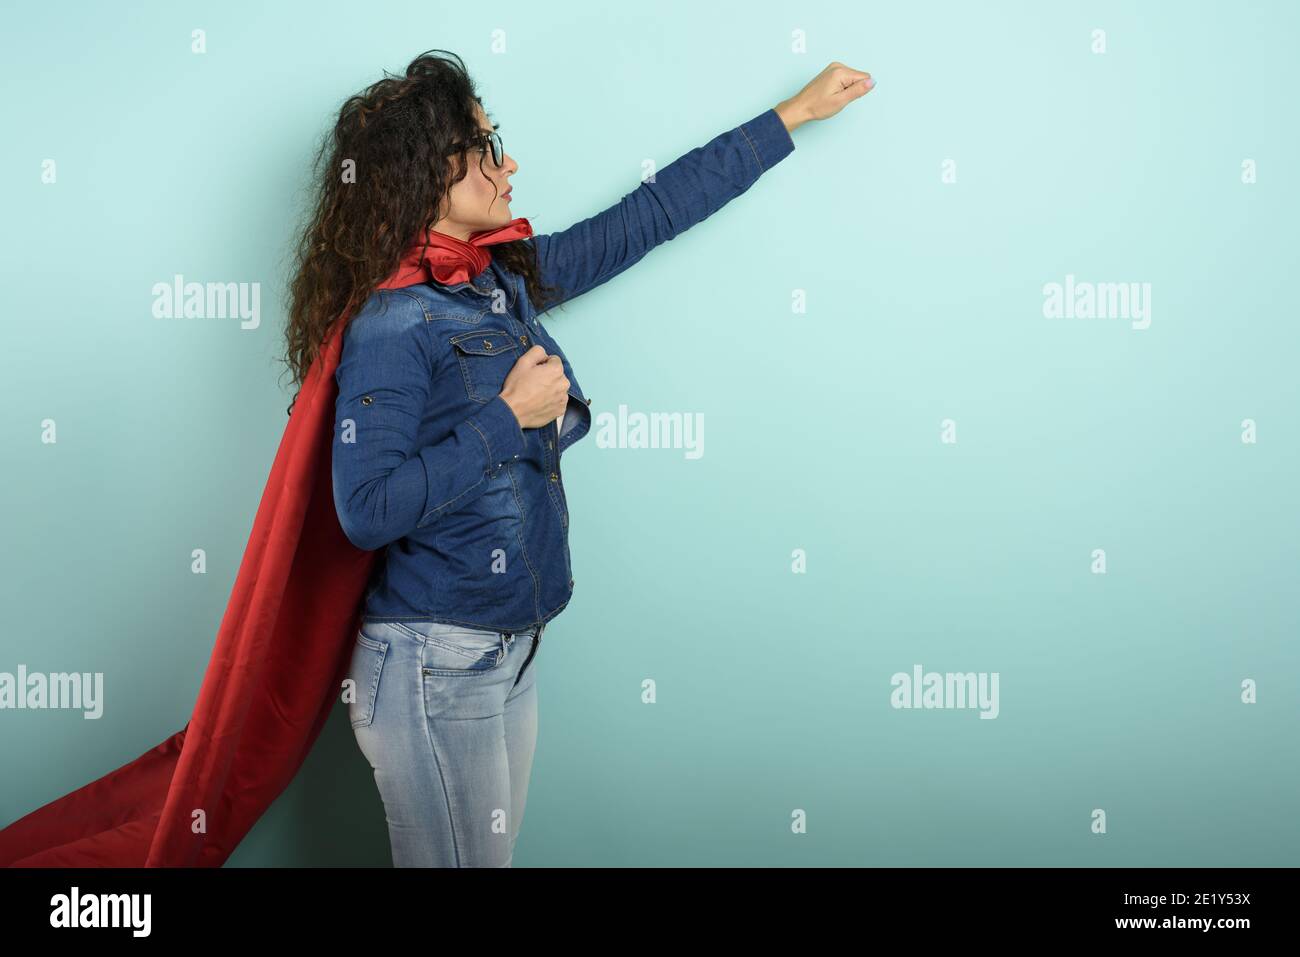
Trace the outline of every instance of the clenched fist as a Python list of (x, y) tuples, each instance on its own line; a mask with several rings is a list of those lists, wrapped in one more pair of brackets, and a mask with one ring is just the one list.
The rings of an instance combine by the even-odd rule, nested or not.
[(557, 355), (548, 356), (542, 346), (534, 345), (515, 362), (501, 389), (501, 397), (513, 411), (521, 428), (534, 428), (542, 426), (560, 416), (567, 406), (570, 381), (564, 374), (562, 359)]
[(875, 82), (869, 73), (850, 68), (838, 61), (833, 61), (796, 94), (774, 107), (787, 129), (791, 131), (808, 120), (829, 118), (837, 113), (848, 103), (864, 95), (874, 88)]

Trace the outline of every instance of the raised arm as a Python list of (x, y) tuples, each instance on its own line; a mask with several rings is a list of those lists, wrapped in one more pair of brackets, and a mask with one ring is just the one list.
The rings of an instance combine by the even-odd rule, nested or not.
[(654, 247), (676, 237), (746, 191), (765, 172), (793, 151), (792, 129), (811, 119), (822, 119), (835, 114), (846, 103), (868, 92), (874, 84), (869, 75), (834, 61), (796, 95), (679, 157), (610, 207), (561, 231), (534, 236), (543, 281), (564, 292), (557, 305), (600, 285), (640, 260)]
[(775, 109), (771, 109), (693, 149), (657, 171), (653, 181), (645, 181), (609, 208), (561, 231), (534, 236), (543, 281), (564, 291), (561, 303), (589, 291), (633, 265), (654, 247), (677, 236), (747, 190), (766, 171), (795, 149), (792, 138)]

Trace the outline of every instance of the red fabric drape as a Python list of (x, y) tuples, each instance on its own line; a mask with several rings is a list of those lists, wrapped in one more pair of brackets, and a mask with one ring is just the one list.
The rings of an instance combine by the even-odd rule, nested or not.
[[(303, 382), (273, 463), (192, 716), (186, 726), (131, 762), (34, 811), (0, 831), (0, 865), (26, 867), (220, 866), (299, 770), (340, 696), (362, 611), (365, 587), (378, 552), (358, 550), (343, 534), (334, 505), (331, 466), (337, 386), (334, 375), (341, 353), (345, 317), (335, 322)], [(416, 245), (381, 289), (417, 284), (431, 275), (420, 245)], [(470, 236), (475, 247), (532, 236), (527, 220), (518, 218), (505, 226)]]
[(222, 864), (259, 817), (294, 777), (340, 696), (371, 565), (379, 553), (359, 550), (343, 536), (333, 502), (330, 466), (342, 324), (337, 322), (303, 383), (276, 454), (193, 714), (185, 727), (133, 761), (26, 816), (0, 832), (0, 863), (9, 866), (185, 866)]

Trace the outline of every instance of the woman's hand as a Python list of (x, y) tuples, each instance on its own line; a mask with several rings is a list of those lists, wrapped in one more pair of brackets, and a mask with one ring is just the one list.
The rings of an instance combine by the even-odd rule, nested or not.
[(541, 427), (561, 415), (567, 406), (570, 382), (563, 372), (563, 363), (558, 355), (548, 356), (542, 346), (534, 345), (517, 360), (506, 378), (500, 396), (513, 411), (522, 429)]
[(834, 60), (796, 94), (775, 107), (787, 130), (791, 131), (809, 119), (826, 119), (836, 114), (848, 103), (864, 95), (874, 88), (875, 83), (869, 73), (852, 69)]

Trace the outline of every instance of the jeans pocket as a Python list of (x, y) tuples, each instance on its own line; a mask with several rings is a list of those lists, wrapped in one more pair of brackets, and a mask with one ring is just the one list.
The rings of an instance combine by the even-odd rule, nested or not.
[(393, 622), (394, 626), (422, 640), (421, 671), (426, 676), (472, 677), (494, 671), (504, 662), (515, 637), (503, 632), (473, 628), (438, 622)]
[(386, 641), (358, 633), (347, 677), (352, 683), (351, 696), (348, 700), (349, 719), (353, 729), (370, 725), (373, 721), (381, 677), (389, 645)]

